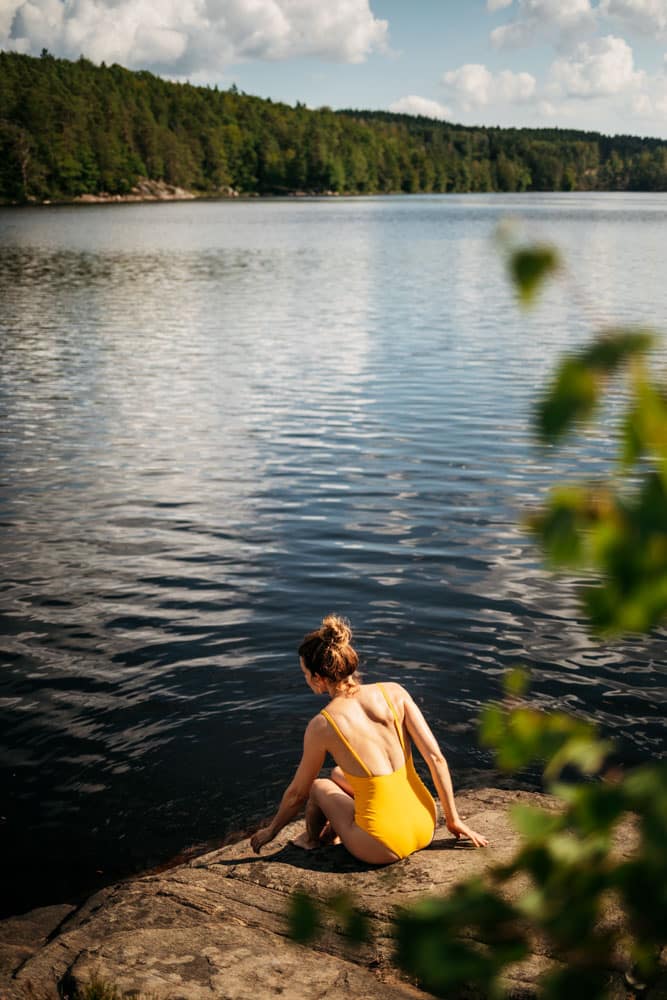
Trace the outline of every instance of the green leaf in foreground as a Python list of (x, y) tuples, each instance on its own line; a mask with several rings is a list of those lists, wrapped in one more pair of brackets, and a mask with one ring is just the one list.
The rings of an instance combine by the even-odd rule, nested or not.
[(533, 300), (546, 277), (554, 273), (559, 265), (559, 256), (553, 247), (545, 245), (536, 245), (531, 247), (518, 249), (512, 252), (509, 261), (510, 272), (516, 289), (522, 302), (527, 305)]
[[(609, 744), (596, 738), (595, 729), (590, 723), (558, 712), (546, 713), (523, 704), (511, 704), (514, 697), (510, 694), (510, 703), (488, 705), (482, 710), (480, 728), (480, 745), (492, 748), (495, 752), (496, 765), (504, 772), (516, 771), (537, 761), (545, 761), (545, 779), (554, 782), (565, 768), (574, 768), (582, 774), (596, 774), (609, 751)], [(509, 686), (511, 690), (514, 672), (511, 672)]]
[[(396, 922), (397, 958), (402, 968), (419, 977), (421, 985), (437, 996), (451, 997), (458, 988), (474, 983), (481, 986), (487, 996), (502, 995), (496, 984), (497, 975), (507, 964), (518, 961), (528, 953), (529, 949), (517, 910), (477, 879), (457, 886), (448, 898), (423, 899), (409, 909), (400, 912)], [(486, 947), (478, 945), (479, 939), (484, 940)], [(472, 940), (469, 932), (473, 929)]]
[(298, 891), (291, 896), (288, 913), (289, 936), (295, 941), (304, 944), (310, 942), (316, 937), (320, 927), (320, 918), (318, 905), (306, 892)]
[(582, 352), (563, 357), (551, 386), (536, 410), (536, 429), (541, 440), (545, 442), (555, 441), (573, 428), (576, 423), (588, 420), (596, 407), (606, 378), (612, 375), (632, 359), (643, 355), (651, 346), (653, 338), (649, 331), (620, 328), (605, 331)]
[(344, 932), (352, 943), (360, 944), (370, 940), (370, 930), (367, 917), (355, 904), (353, 899), (348, 893), (338, 893), (330, 898), (327, 905), (342, 922)]
[(622, 445), (621, 462), (627, 469), (644, 457), (650, 457), (654, 459), (661, 470), (663, 478), (667, 483), (667, 392), (663, 387), (652, 384), (643, 377), (636, 380), (633, 404), (626, 413), (622, 431)]

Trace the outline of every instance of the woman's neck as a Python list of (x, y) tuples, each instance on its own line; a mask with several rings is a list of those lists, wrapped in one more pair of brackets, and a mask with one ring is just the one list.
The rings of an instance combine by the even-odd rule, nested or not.
[(327, 689), (329, 696), (332, 701), (339, 697), (349, 698), (357, 694), (361, 689), (361, 683), (356, 679), (353, 681), (348, 681), (338, 685), (327, 685)]

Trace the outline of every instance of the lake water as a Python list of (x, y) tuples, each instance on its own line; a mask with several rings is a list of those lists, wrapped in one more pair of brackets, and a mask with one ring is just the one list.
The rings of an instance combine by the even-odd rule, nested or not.
[[(663, 322), (667, 312), (667, 196), (575, 194), (328, 199), (0, 210), (0, 432), (2, 541), (0, 719), (3, 855), (18, 877), (1, 900), (4, 913), (67, 898), (218, 837), (271, 813), (299, 758), (303, 726), (320, 705), (303, 683), (295, 652), (302, 635), (332, 609), (351, 618), (366, 678), (405, 682), (421, 704), (450, 761), (457, 786), (494, 780), (489, 755), (475, 745), (480, 704), (499, 694), (501, 673), (517, 661), (532, 667), (535, 701), (593, 717), (619, 741), (619, 757), (631, 763), (665, 753), (664, 632), (647, 639), (596, 644), (577, 615), (574, 579), (546, 574), (518, 519), (557, 477), (604, 472), (611, 451), (601, 429), (557, 456), (533, 445), (530, 411), (560, 352), (587, 341), (598, 322)], [(528, 315), (517, 310), (493, 236), (501, 219), (517, 217), (528, 237), (553, 241), (564, 251), (570, 271)]]

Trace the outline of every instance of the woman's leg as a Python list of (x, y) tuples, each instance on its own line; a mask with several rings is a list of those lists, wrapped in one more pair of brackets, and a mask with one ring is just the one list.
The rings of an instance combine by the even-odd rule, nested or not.
[(354, 820), (354, 799), (333, 780), (324, 778), (314, 780), (306, 812), (307, 831), (305, 835), (295, 839), (294, 843), (307, 848), (318, 846), (322, 826), (318, 826), (323, 816), (328, 820), (349, 852), (362, 861), (372, 864), (386, 864), (398, 860), (397, 855), (364, 830), (357, 826)]
[(329, 845), (340, 840), (336, 835), (327, 817), (320, 807), (311, 787), (311, 793), (305, 807), (305, 831), (292, 840), (294, 844), (307, 850), (311, 850), (321, 846)]
[[(320, 844), (329, 846), (341, 844), (341, 840), (336, 831), (329, 820), (327, 820), (319, 836)], [(353, 798), (354, 794), (353, 788), (347, 780), (341, 768), (337, 765), (331, 769), (330, 775), (331, 779), (349, 795)]]

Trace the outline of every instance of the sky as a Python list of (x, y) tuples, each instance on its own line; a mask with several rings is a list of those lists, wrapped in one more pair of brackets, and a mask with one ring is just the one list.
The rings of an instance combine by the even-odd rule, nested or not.
[(553, 126), (667, 138), (667, 0), (324, 0), (0, 0), (0, 48), (38, 55), (44, 47), (57, 56), (119, 63), (132, 69), (146, 69), (166, 78), (229, 88), (234, 83), (244, 92), (293, 104), (300, 101), (311, 107), (380, 109), (421, 114), (466, 124), (513, 126)]

